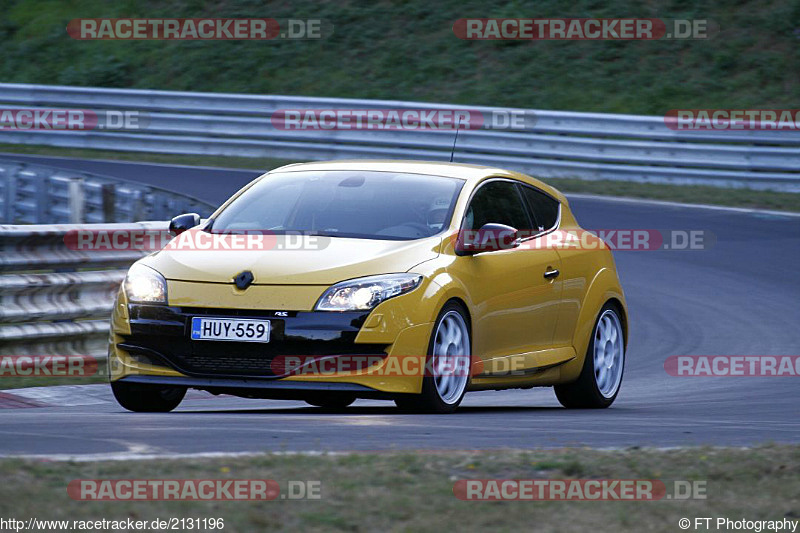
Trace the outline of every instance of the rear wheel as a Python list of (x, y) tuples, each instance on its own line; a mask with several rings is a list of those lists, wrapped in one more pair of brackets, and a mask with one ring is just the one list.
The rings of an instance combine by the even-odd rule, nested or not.
[(621, 321), (617, 308), (608, 302), (602, 309), (596, 322), (580, 376), (574, 383), (555, 386), (555, 393), (560, 403), (566, 408), (605, 408), (611, 405), (617, 397), (622, 380), (625, 358), (625, 340)]
[(328, 409), (342, 409), (352, 404), (357, 399), (353, 396), (347, 395), (326, 395), (324, 396), (318, 396), (306, 398), (305, 402), (313, 406)]
[(395, 399), (397, 406), (404, 410), (416, 412), (438, 413), (442, 414), (454, 412), (462, 400), (469, 382), (471, 355), (470, 330), (467, 324), (466, 314), (461, 305), (454, 302), (450, 302), (444, 306), (435, 323), (429, 346), (426, 369), (423, 379), (422, 393), (415, 395), (405, 395)]
[(143, 384), (126, 383), (117, 381), (111, 383), (112, 392), (118, 403), (127, 410), (135, 412), (170, 412), (180, 404), (186, 393), (186, 388)]

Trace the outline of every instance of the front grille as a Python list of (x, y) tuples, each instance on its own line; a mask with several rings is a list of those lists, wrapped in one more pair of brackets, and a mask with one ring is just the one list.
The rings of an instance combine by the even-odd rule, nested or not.
[[(252, 377), (271, 378), (277, 377), (270, 366), (277, 356), (363, 355), (385, 355), (387, 346), (382, 344), (361, 344), (354, 341), (368, 314), (359, 313), (291, 312), (289, 316), (276, 318), (273, 311), (246, 311), (222, 309), (194, 309), (149, 305), (130, 305), (131, 335), (123, 336), (124, 340), (120, 347), (132, 353), (140, 353), (188, 375), (199, 377)], [(270, 319), (271, 323), (270, 343), (264, 343), (193, 340), (189, 338), (190, 324), (192, 316), (236, 317), (241, 316)]]
[(244, 357), (236, 355), (231, 355), (227, 356), (223, 355), (208, 356), (198, 355), (191, 355), (180, 359), (184, 362), (189, 361), (181, 365), (193, 372), (228, 375), (233, 374), (264, 376), (270, 376), (274, 375), (273, 371), (270, 366), (273, 358), (263, 357)]

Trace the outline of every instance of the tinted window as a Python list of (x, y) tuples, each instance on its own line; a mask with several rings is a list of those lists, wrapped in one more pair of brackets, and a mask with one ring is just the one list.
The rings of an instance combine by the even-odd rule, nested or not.
[(464, 183), (459, 179), (437, 176), (385, 172), (359, 171), (299, 172), (271, 173), (248, 189), (215, 218), (211, 231), (256, 230), (270, 230), (276, 232), (297, 232), (331, 236), (403, 240), (426, 237), (439, 233), (450, 220), (455, 201)]
[(555, 226), (558, 219), (559, 209), (559, 202), (547, 195), (531, 187), (523, 186), (521, 188), (535, 220), (535, 224), (539, 230), (547, 230)]
[(529, 229), (530, 223), (519, 193), (514, 183), (505, 181), (492, 181), (480, 187), (473, 197), (465, 217), (464, 229), (470, 229), (477, 230), (487, 223), (497, 223), (507, 225), (519, 230)]

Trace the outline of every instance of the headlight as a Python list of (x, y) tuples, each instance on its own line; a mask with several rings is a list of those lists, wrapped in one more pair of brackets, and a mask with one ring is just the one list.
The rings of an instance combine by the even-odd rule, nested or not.
[(319, 300), (314, 309), (324, 311), (341, 311), (370, 310), (382, 302), (392, 297), (411, 291), (421, 284), (422, 276), (418, 274), (388, 274), (354, 279), (335, 284), (326, 291)]
[(167, 290), (165, 278), (155, 270), (144, 265), (134, 264), (130, 269), (124, 281), (124, 291), (129, 301), (143, 303), (166, 303), (167, 299)]

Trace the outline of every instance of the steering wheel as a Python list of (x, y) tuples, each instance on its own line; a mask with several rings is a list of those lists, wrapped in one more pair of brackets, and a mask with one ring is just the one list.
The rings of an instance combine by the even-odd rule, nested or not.
[(409, 227), (417, 230), (424, 236), (430, 236), (430, 228), (425, 224), (414, 222), (405, 222), (397, 227)]

